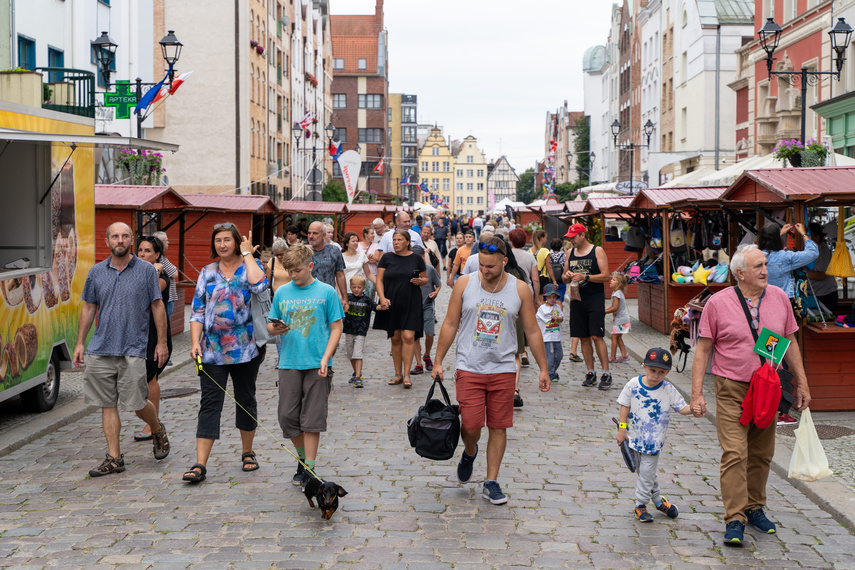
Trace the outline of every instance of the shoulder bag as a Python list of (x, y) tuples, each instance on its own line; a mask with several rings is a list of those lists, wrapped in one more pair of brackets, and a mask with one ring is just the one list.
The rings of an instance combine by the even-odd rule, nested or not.
[[(426, 397), (425, 403), (407, 423), (407, 431), (410, 444), (419, 456), (434, 460), (446, 460), (453, 457), (458, 446), (461, 426), (460, 422), (458, 405), (452, 405), (447, 391), (441, 382), (435, 379)], [(433, 399), (434, 391), (438, 384), (443, 400)]]

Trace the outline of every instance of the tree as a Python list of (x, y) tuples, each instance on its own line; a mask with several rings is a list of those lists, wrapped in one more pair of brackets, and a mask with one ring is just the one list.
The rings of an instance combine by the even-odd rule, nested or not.
[(343, 182), (337, 179), (329, 177), (327, 182), (322, 189), (322, 200), (326, 202), (347, 202), (347, 194)]
[(519, 181), (517, 187), (517, 201), (519, 201), (528, 204), (535, 200), (537, 196), (537, 191), (534, 187), (534, 168), (529, 168), (519, 175)]
[(583, 182), (582, 186), (590, 186), (589, 174), (590, 170), (590, 135), (589, 116), (581, 115), (575, 120), (574, 141), (574, 153), (576, 160), (576, 167), (579, 174), (578, 181)]

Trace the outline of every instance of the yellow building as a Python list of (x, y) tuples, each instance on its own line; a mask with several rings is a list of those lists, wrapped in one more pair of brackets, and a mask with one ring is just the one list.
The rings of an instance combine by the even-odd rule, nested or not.
[(487, 161), (485, 155), (478, 147), (477, 139), (471, 135), (465, 138), (460, 144), (454, 160), (454, 194), (455, 200), (453, 207), (454, 213), (461, 213), (471, 216), (484, 212), (488, 209), (487, 200)]
[[(435, 125), (431, 130), (429, 135), (419, 154), (419, 183), (426, 182), (431, 193), (439, 194), (445, 202), (454, 210), (454, 157), (442, 133), (442, 129)], [(419, 201), (423, 201), (421, 196), (415, 195)]]

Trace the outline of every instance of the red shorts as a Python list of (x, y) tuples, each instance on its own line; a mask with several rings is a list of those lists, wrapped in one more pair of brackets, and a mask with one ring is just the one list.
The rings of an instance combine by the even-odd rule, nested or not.
[(456, 395), (459, 405), (461, 420), (461, 426), (463, 430), (472, 431), (484, 427), (486, 417), (486, 426), (492, 428), (513, 428), (513, 404), (516, 380), (516, 373), (480, 374), (460, 370), (456, 371)]

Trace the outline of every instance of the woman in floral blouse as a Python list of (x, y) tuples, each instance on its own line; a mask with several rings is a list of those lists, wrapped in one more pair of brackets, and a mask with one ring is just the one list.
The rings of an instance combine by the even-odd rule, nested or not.
[(201, 355), (204, 371), (200, 374), (201, 398), (196, 437), (197, 463), (183, 475), (183, 481), (200, 482), (206, 478), (206, 465), (215, 440), (219, 438), (221, 416), (228, 377), (232, 377), (236, 407), (236, 424), (241, 436), (243, 471), (252, 471), (260, 468), (253, 449), (253, 441), (257, 425), (256, 378), (266, 347), (258, 348), (254, 339), (251, 305), (252, 293), (260, 293), (268, 287), (269, 283), (262, 266), (252, 255), (259, 246), (252, 246), (252, 234), (243, 237), (233, 223), (214, 225), (211, 243), (212, 257), (220, 260), (204, 267), (199, 274), (193, 300), (190, 324), (192, 341), (191, 356), (194, 360)]

